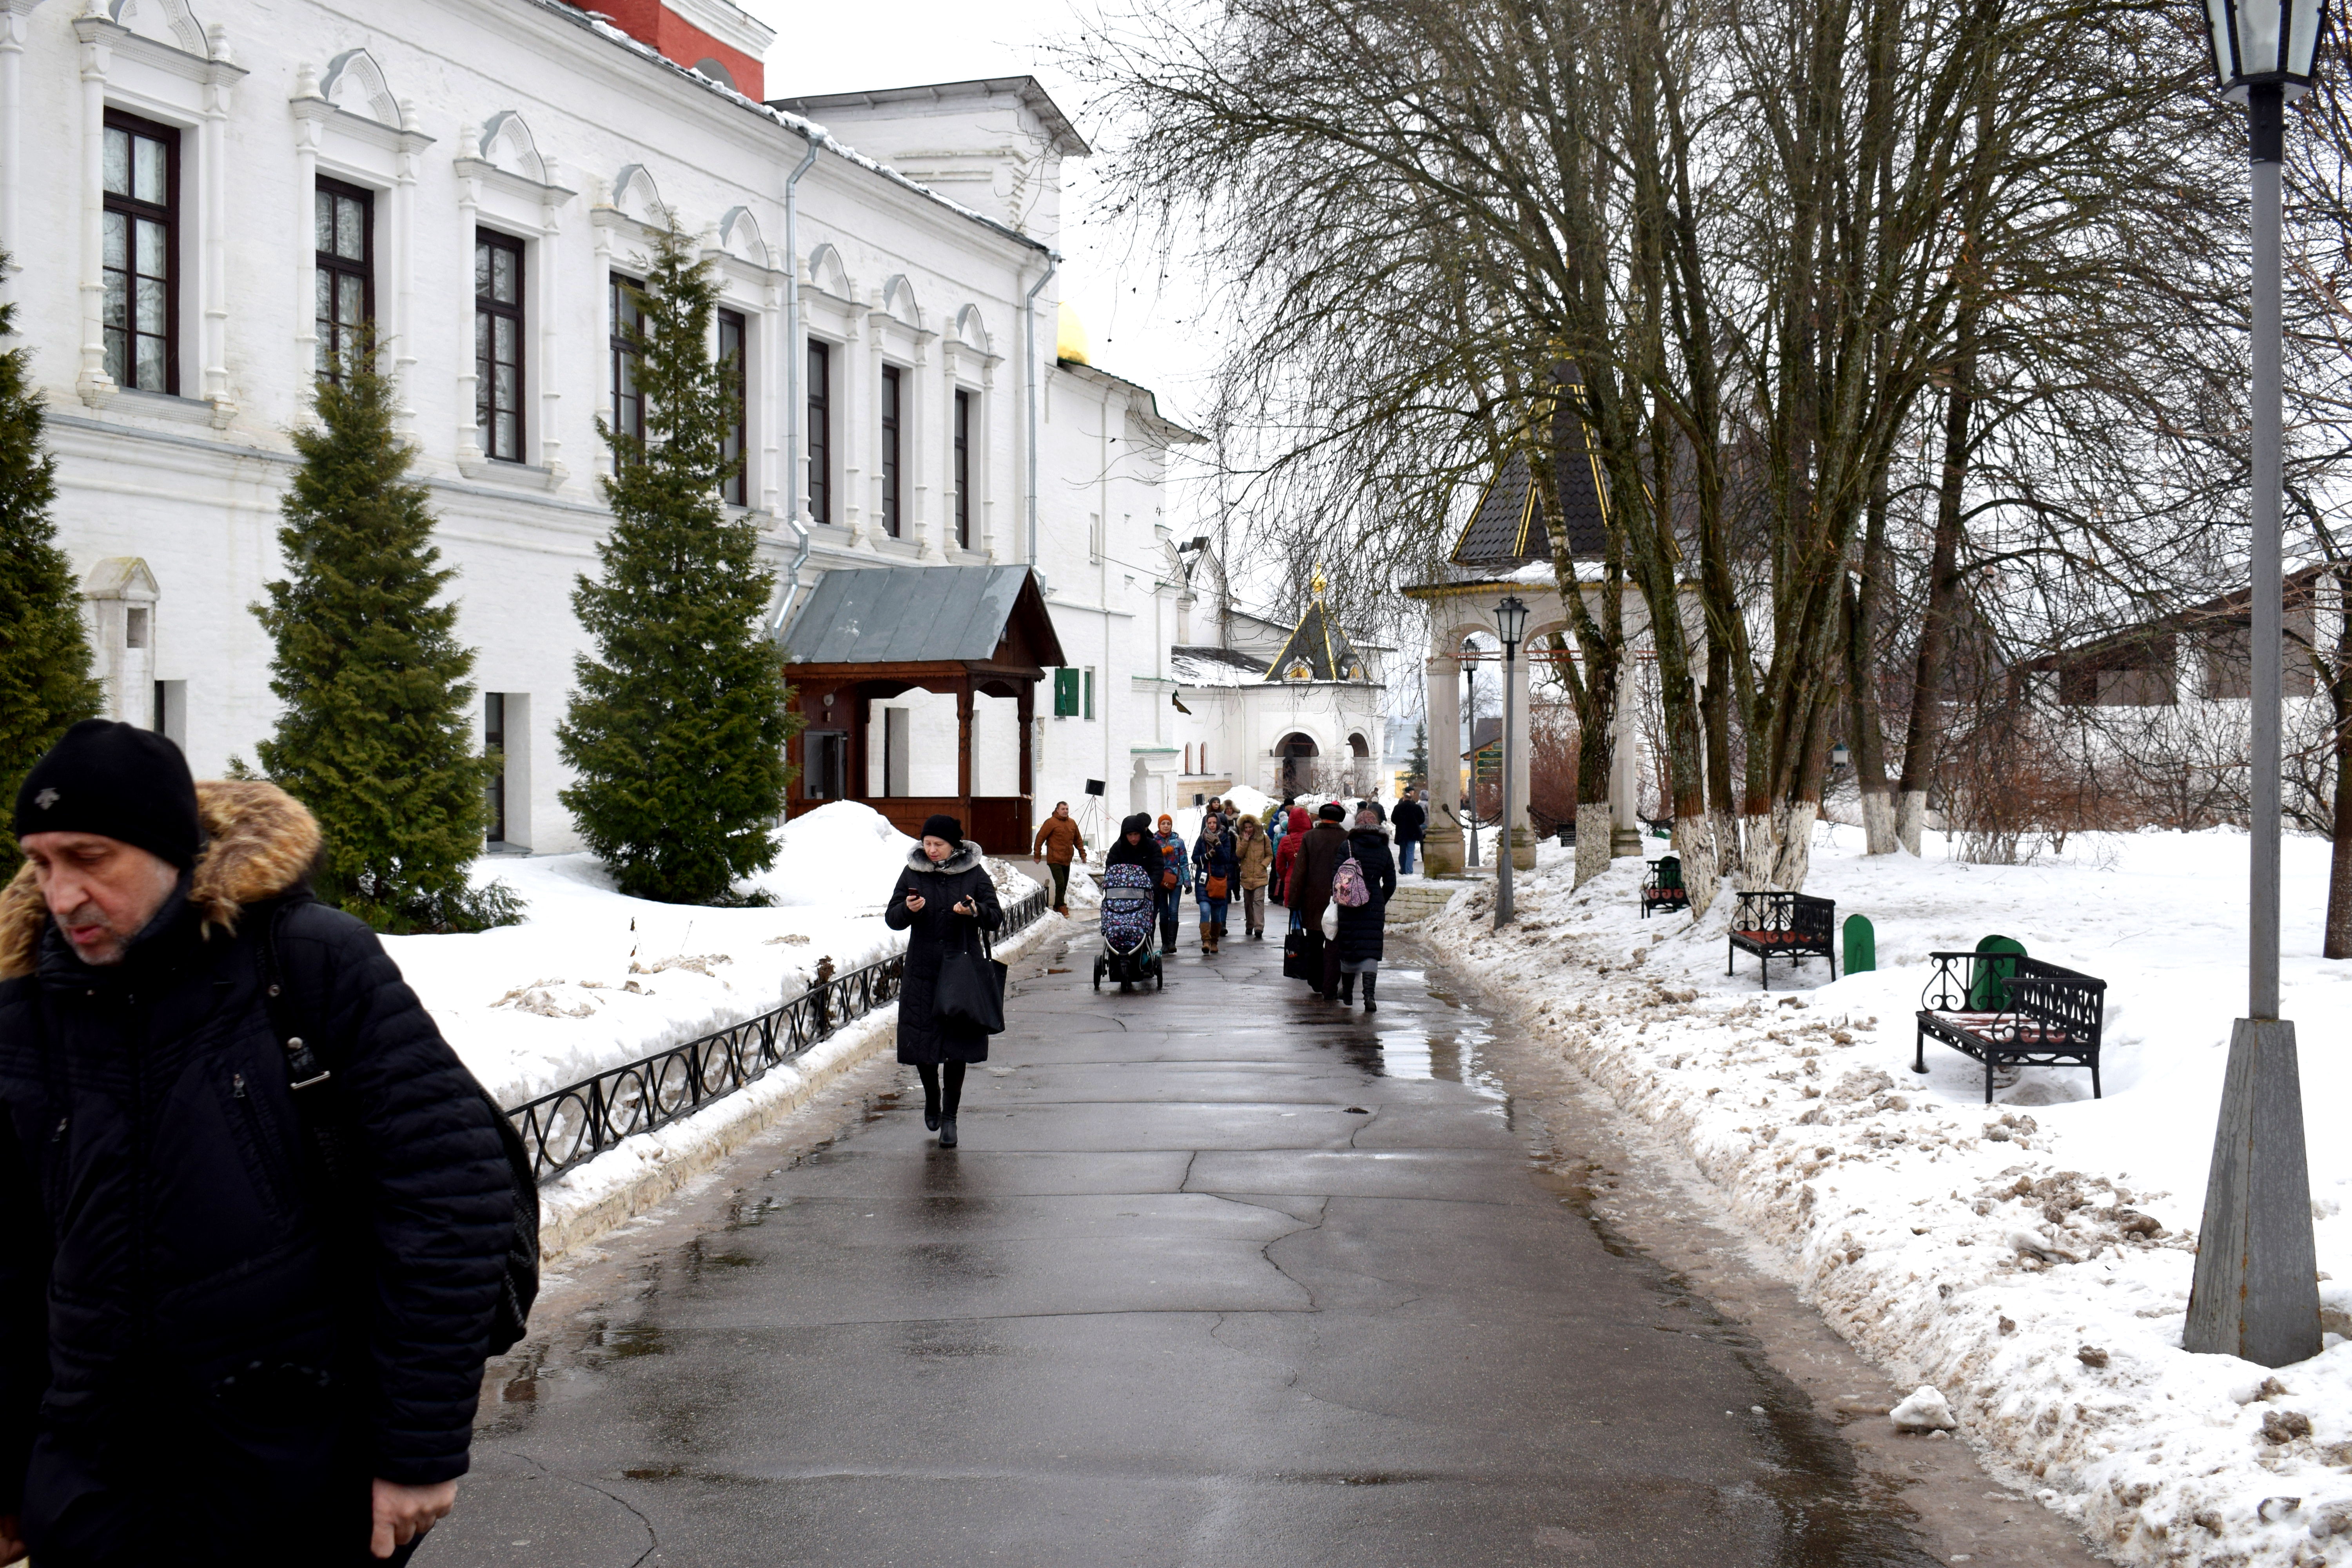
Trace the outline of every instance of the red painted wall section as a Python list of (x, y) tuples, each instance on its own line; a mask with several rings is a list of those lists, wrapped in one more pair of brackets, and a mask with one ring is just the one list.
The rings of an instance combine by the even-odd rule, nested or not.
[(714, 59), (727, 68), (738, 91), (755, 100), (762, 100), (764, 88), (762, 63), (693, 26), (658, 0), (594, 0), (582, 8), (596, 11), (609, 18), (614, 26), (677, 63), (691, 68), (706, 58)]

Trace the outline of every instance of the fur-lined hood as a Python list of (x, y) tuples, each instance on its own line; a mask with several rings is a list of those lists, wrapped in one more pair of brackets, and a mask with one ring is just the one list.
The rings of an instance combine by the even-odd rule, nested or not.
[(948, 875), (970, 870), (982, 867), (984, 858), (982, 849), (975, 841), (962, 840), (957, 852), (943, 862), (934, 864), (924, 852), (919, 843), (909, 852), (908, 862), (909, 868), (929, 874)]
[[(206, 781), (196, 784), (200, 819), (208, 841), (192, 870), (189, 900), (201, 912), (204, 931), (232, 934), (244, 905), (282, 895), (299, 886), (311, 869), (321, 846), (320, 830), (309, 810), (273, 784), (257, 781)], [(32, 972), (48, 911), (37, 886), (34, 868), (27, 863), (0, 894), (0, 979), (13, 979)]]

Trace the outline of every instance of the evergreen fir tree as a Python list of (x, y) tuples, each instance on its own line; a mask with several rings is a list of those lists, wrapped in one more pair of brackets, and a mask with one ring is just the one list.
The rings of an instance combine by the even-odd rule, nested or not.
[(1430, 761), (1427, 726), (1424, 721), (1417, 723), (1413, 745), (1409, 763), (1410, 775), (1415, 786), (1426, 787), (1429, 775)]
[[(83, 624), (80, 597), (69, 560), (57, 545), (48, 510), (55, 498), (55, 460), (43, 446), (44, 407), (30, 384), (30, 352), (20, 345), (0, 353), (0, 806), (12, 805), (23, 774), (70, 724), (98, 714), (102, 697)], [(13, 875), (20, 858), (12, 835), (0, 834), (0, 880)], [(16, 304), (0, 302), (0, 342), (13, 336)], [(0, 276), (6, 272), (7, 258), (0, 253)]]
[(326, 847), (315, 886), (321, 898), (391, 932), (471, 931), (516, 920), (521, 904), (503, 883), (474, 889), (467, 875), (482, 847), (487, 816), (486, 788), (498, 763), (474, 752), (472, 653), (453, 637), (457, 606), (440, 598), (455, 570), (440, 566), (426, 488), (406, 478), (413, 452), (394, 428), (394, 389), (371, 344), (351, 354), (341, 377), (316, 383), (315, 424), (292, 437), (302, 463), (280, 508), (288, 578), (265, 584), (269, 600), (254, 610), (276, 642), (271, 688), (285, 703), (274, 735), (257, 746), (262, 769), (319, 817)]
[(596, 651), (575, 661), (576, 689), (558, 741), (578, 781), (560, 796), (625, 893), (674, 902), (733, 902), (735, 881), (773, 862), (772, 826), (784, 808), (788, 778), (783, 751), (793, 723), (781, 655), (758, 626), (773, 587), (772, 574), (756, 563), (756, 526), (727, 517), (719, 488), (731, 468), (723, 449), (735, 416), (732, 387), (706, 348), (718, 291), (709, 268), (675, 227), (660, 239), (644, 289), (636, 384), (644, 397), (644, 437), (599, 423), (616, 470), (601, 483), (614, 522), (598, 549), (601, 576), (579, 579), (572, 605)]

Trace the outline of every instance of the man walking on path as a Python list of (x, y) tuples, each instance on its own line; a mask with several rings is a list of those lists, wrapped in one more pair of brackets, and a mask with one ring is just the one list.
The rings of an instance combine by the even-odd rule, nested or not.
[(1087, 860), (1087, 847), (1066, 801), (1057, 802), (1052, 816), (1041, 826), (1033, 847), (1033, 863), (1042, 856), (1051, 873), (1054, 886), (1054, 912), (1066, 917), (1066, 889), (1074, 854), (1080, 862)]
[[(321, 841), (310, 813), (266, 782), (194, 783), (176, 746), (132, 725), (89, 720), (72, 728), (23, 780), (12, 825), (28, 862), (0, 896), (0, 1563), (31, 1553), (41, 1568), (397, 1563), (454, 1504), (516, 1220), (515, 1191), (491, 1107), (364, 923), (311, 900), (306, 879)], [(306, 1126), (338, 1125), (352, 1165), (331, 1173)], [(326, 1102), (297, 1106), (297, 1074)]]
[(1417, 790), (1408, 788), (1390, 816), (1394, 829), (1399, 875), (1412, 875), (1417, 849), (1425, 837), (1426, 810), (1419, 802)]

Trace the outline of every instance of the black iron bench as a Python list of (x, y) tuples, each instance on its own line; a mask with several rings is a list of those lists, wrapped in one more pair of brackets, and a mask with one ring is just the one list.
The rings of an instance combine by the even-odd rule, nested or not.
[(1762, 963), (1764, 990), (1769, 991), (1769, 962), (1777, 956), (1794, 961), (1810, 955), (1828, 959), (1832, 982), (1837, 977), (1834, 948), (1835, 904), (1832, 900), (1790, 891), (1761, 890), (1738, 893), (1727, 941), (1727, 974), (1734, 972), (1738, 951), (1755, 952)]
[(2104, 1020), (2105, 981), (2019, 953), (1938, 952), (1930, 954), (1937, 968), (1921, 996), (1914, 1072), (1925, 1074), (1924, 1043), (1931, 1036), (1985, 1065), (1985, 1101), (1991, 1104), (1997, 1068), (2032, 1066), (2079, 1066), (2090, 1068), (2095, 1099), (2100, 1096), (2099, 1053)]
[(1642, 913), (1644, 920), (1654, 911), (1689, 909), (1689, 895), (1683, 880), (1681, 864), (1677, 856), (1666, 855), (1649, 864), (1640, 892)]

